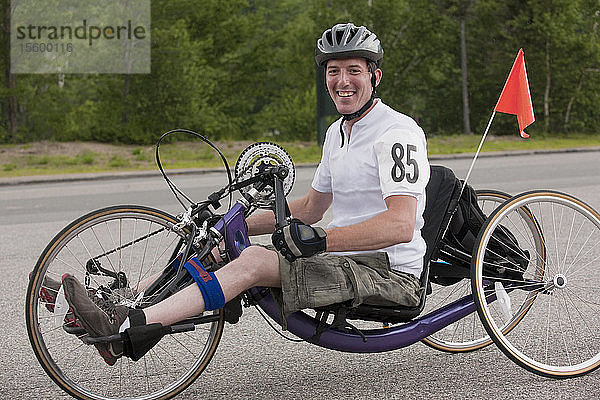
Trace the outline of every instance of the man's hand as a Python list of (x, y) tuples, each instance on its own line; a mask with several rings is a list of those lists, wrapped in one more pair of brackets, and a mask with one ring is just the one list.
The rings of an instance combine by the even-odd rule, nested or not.
[(326, 233), (322, 228), (309, 226), (303, 223), (298, 219), (292, 219), (289, 225), (281, 228), (277, 228), (272, 235), (272, 242), (275, 247), (285, 258), (291, 262), (301, 257), (308, 257), (326, 250)]

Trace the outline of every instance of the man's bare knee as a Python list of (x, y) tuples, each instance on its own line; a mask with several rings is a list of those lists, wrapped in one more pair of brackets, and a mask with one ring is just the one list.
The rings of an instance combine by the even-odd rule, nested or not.
[(280, 286), (279, 262), (279, 258), (276, 252), (260, 246), (250, 246), (242, 251), (236, 262), (241, 264), (245, 273), (250, 274), (251, 278), (249, 279), (257, 285), (274, 286)]
[(273, 250), (271, 250), (261, 246), (256, 245), (252, 245), (245, 248), (242, 252), (240, 257), (251, 257), (254, 259), (259, 259), (264, 258), (277, 253)]

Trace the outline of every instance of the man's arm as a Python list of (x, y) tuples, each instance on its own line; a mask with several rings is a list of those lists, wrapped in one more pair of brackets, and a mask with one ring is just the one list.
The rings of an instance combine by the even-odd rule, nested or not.
[[(289, 203), (290, 210), (293, 217), (299, 219), (306, 224), (313, 224), (321, 220), (324, 214), (331, 204), (332, 200), (332, 194), (319, 192), (312, 188), (310, 188), (309, 192), (303, 197)], [(248, 225), (248, 231), (249, 235), (253, 235), (268, 234), (273, 232), (275, 228), (275, 218), (273, 212), (270, 211), (250, 216), (246, 221)]]
[(326, 229), (327, 237), (327, 251), (377, 250), (400, 243), (404, 243), (412, 240), (416, 218), (417, 201), (415, 197), (402, 195), (393, 195), (385, 199), (387, 210), (367, 220), (357, 224), (330, 229)]

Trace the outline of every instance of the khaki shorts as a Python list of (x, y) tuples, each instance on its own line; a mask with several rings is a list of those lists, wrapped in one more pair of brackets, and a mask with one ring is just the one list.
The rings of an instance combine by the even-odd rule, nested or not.
[(353, 307), (362, 304), (385, 306), (415, 306), (419, 304), (421, 291), (420, 282), (414, 275), (402, 272), (391, 271), (387, 254), (382, 251), (348, 256), (338, 256), (325, 253), (306, 258), (301, 258), (291, 263), (279, 254), (279, 266), (281, 277), (281, 290), (274, 289), (273, 293), (282, 310), (284, 316), (303, 309), (319, 307), (348, 301)]

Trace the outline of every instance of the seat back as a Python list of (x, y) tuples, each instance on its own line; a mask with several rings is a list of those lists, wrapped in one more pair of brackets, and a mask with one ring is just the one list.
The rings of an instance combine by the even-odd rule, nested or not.
[(433, 165), (429, 168), (431, 172), (429, 182), (426, 188), (426, 205), (423, 213), (424, 225), (421, 230), (421, 234), (425, 241), (427, 247), (423, 262), (423, 269), (420, 279), (422, 291), (419, 305), (414, 307), (390, 307), (366, 305), (362, 305), (348, 310), (348, 318), (395, 323), (410, 321), (421, 313), (424, 307), (429, 285), (429, 278), (430, 260), (436, 258), (439, 249), (437, 247), (458, 201), (460, 187), (457, 188), (458, 182), (452, 170), (443, 166)]

